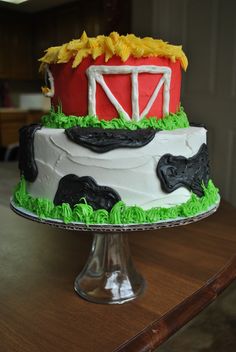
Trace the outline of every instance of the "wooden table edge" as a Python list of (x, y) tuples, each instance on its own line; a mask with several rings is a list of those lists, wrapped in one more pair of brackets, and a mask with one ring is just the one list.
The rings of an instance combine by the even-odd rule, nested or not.
[(157, 320), (155, 321), (130, 340), (121, 345), (112, 352), (151, 352), (159, 346), (178, 330), (182, 327), (199, 313), (219, 296), (227, 286), (229, 286), (236, 278), (236, 255), (231, 258), (231, 259), (219, 272), (205, 283), (203, 287), (202, 287), (174, 308)]

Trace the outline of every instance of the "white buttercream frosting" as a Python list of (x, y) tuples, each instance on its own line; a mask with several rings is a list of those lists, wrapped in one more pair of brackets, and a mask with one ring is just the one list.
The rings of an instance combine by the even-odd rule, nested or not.
[(54, 80), (51, 70), (50, 70), (48, 65), (46, 65), (45, 68), (46, 68), (45, 71), (45, 83), (47, 80), (48, 79), (50, 86), (49, 90), (43, 94), (47, 97), (53, 98), (51, 97), (53, 97), (55, 93)]
[(120, 148), (102, 154), (94, 152), (69, 140), (63, 129), (53, 129), (43, 128), (35, 132), (34, 144), (35, 158), (38, 169), (38, 176), (34, 183), (28, 183), (28, 191), (32, 196), (48, 198), (53, 200), (58, 187), (58, 183), (62, 177), (68, 174), (74, 174), (78, 176), (90, 176), (94, 178), (99, 185), (107, 186), (111, 187), (118, 192), (124, 202), (128, 205), (136, 205), (140, 206), (144, 209), (148, 209), (155, 206), (167, 207), (179, 204), (185, 202), (190, 198), (191, 194), (186, 188), (182, 187), (171, 193), (167, 193), (162, 190), (161, 185), (156, 173), (157, 164), (160, 158), (165, 154), (169, 153), (176, 156), (180, 155), (188, 158), (196, 154), (203, 143), (206, 143), (206, 129), (198, 127), (191, 127), (168, 131), (163, 131), (157, 132), (153, 140), (145, 146), (138, 148)]

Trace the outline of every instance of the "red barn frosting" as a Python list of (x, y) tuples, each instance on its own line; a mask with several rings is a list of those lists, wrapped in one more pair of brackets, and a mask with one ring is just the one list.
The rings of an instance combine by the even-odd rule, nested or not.
[(78, 116), (95, 115), (101, 119), (110, 120), (122, 114), (126, 120), (141, 120), (144, 116), (161, 118), (171, 113), (175, 113), (179, 110), (180, 104), (181, 74), (181, 65), (185, 70), (187, 66), (187, 59), (180, 46), (171, 45), (160, 40), (149, 38), (139, 38), (133, 35), (121, 36), (114, 32), (107, 36), (99, 36), (95, 38), (88, 38), (84, 32), (79, 40), (74, 40), (59, 47), (48, 48), (44, 57), (40, 60), (50, 82), (50, 88), (43, 88), (43, 93), (52, 98), (52, 105), (56, 108), (61, 103), (63, 111), (66, 115), (74, 115)]

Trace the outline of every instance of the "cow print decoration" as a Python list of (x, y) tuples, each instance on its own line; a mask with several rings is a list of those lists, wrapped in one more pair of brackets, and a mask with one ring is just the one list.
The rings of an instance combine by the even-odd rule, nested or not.
[(73, 174), (69, 174), (61, 178), (54, 200), (54, 205), (60, 205), (63, 203), (69, 203), (72, 208), (77, 204), (81, 202), (81, 198), (85, 198), (87, 203), (92, 206), (93, 210), (101, 209), (105, 209), (109, 212), (117, 202), (121, 200), (120, 196), (116, 191), (109, 187), (105, 186), (99, 186), (93, 178), (88, 176), (79, 177)]
[(144, 129), (135, 130), (119, 129), (105, 129), (90, 127), (84, 128), (76, 126), (71, 128), (66, 129), (65, 132), (68, 138), (72, 141), (93, 151), (98, 153), (102, 153), (119, 148), (138, 148), (146, 145), (153, 139), (155, 135), (158, 130), (150, 128)]
[(34, 182), (37, 177), (38, 173), (38, 169), (35, 161), (34, 154), (34, 136), (36, 131), (42, 128), (40, 124), (30, 124), (32, 125), (25, 126), (20, 129), (19, 134), (19, 168), (22, 176), (23, 175), (24, 176), (26, 180), (30, 182)]
[(207, 145), (206, 144), (202, 144), (198, 152), (193, 157), (187, 158), (180, 156), (174, 156), (170, 154), (166, 154), (162, 156), (158, 163), (156, 171), (161, 183), (162, 188), (165, 192), (169, 193), (181, 187), (186, 187), (201, 198), (204, 194), (202, 187), (202, 183), (207, 186), (209, 179), (209, 165)]

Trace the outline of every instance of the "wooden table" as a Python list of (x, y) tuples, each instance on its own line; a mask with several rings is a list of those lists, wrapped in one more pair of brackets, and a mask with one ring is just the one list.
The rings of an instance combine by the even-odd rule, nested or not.
[(208, 218), (197, 223), (185, 226), (148, 232), (129, 234), (130, 244), (135, 264), (147, 281), (147, 287), (143, 296), (134, 301), (121, 305), (97, 305), (81, 299), (73, 290), (73, 281), (82, 268), (88, 255), (92, 237), (88, 234), (61, 230), (28, 221), (16, 215), (5, 207), (0, 205), (0, 352), (7, 352), (81, 352), (100, 352), (120, 351), (139, 352), (152, 351), (217, 297), (221, 291), (231, 283), (236, 277), (236, 210), (224, 201), (217, 213)]

